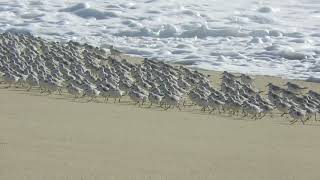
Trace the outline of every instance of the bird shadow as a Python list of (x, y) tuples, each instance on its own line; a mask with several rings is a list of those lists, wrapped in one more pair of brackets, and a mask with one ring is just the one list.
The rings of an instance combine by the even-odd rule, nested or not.
[(277, 123), (277, 124), (285, 126), (307, 126), (316, 127), (320, 127), (320, 124), (317, 122), (310, 122), (303, 124), (301, 122), (297, 122), (292, 124), (289, 122), (281, 122)]

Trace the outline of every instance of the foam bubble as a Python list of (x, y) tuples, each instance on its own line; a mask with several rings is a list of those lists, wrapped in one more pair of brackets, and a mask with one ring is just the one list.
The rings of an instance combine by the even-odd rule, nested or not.
[(164, 38), (171, 37), (175, 37), (177, 33), (177, 28), (175, 26), (168, 24), (166, 26), (165, 24), (161, 30), (160, 29), (159, 36)]
[(58, 10), (61, 12), (73, 12), (81, 9), (88, 8), (90, 7), (89, 3), (79, 3), (77, 4), (76, 4), (72, 6), (62, 9)]
[(273, 8), (266, 6), (264, 7), (262, 7), (258, 9), (258, 12), (265, 13), (269, 13), (273, 12)]
[(97, 20), (104, 19), (111, 17), (118, 17), (117, 13), (111, 11), (105, 12), (103, 12), (93, 8), (85, 8), (72, 12), (75, 14), (80, 17), (85, 18), (96, 18)]

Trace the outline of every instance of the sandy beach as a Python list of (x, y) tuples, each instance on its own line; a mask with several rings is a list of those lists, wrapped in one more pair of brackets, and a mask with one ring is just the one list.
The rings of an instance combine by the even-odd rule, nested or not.
[[(167, 111), (157, 107), (136, 107), (125, 98), (121, 103), (103, 103), (103, 99), (93, 102), (86, 103), (84, 99), (74, 101), (68, 94), (44, 96), (40, 94), (38, 90), (27, 92), (21, 89), (12, 88), (0, 90), (0, 180), (65, 180), (151, 179), (193, 179), (254, 180), (268, 180), (272, 179), (285, 180), (294, 180), (299, 179), (318, 180), (320, 176), (319, 172), (320, 160), (320, 143), (319, 139), (320, 123), (312, 121), (303, 126), (300, 122), (290, 126), (288, 121), (277, 114), (272, 118), (268, 116), (261, 120), (254, 120), (214, 113), (200, 112), (199, 108), (188, 107), (181, 110), (171, 109)], [(263, 90), (268, 81), (280, 85), (287, 81), (280, 78), (265, 76), (256, 76), (256, 86)], [(320, 84), (298, 81), (300, 85), (319, 91)], [(212, 83), (219, 82), (219, 72), (207, 71), (211, 76)]]

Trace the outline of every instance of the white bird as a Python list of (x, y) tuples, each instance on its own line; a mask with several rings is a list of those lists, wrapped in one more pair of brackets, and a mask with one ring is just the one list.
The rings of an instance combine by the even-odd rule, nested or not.
[(250, 103), (246, 101), (245, 101), (242, 106), (243, 112), (246, 115), (242, 116), (245, 117), (250, 114), (251, 115), (252, 115), (251, 119), (253, 118), (258, 119), (261, 114), (262, 110), (261, 108), (260, 108), (256, 105)]
[(219, 100), (214, 98), (215, 97), (209, 96), (208, 99), (208, 104), (210, 108), (211, 106), (212, 110), (209, 112), (211, 113), (216, 110), (220, 111), (219, 112), (220, 114), (222, 109), (223, 111), (223, 107), (225, 103)]
[(171, 94), (166, 94), (163, 98), (161, 102), (167, 106), (166, 108), (165, 106), (165, 110), (166, 110), (172, 107), (176, 107), (180, 110), (181, 110), (180, 106), (180, 102), (181, 98), (175, 95)]
[(26, 90), (29, 91), (30, 91), (32, 87), (37, 86), (39, 86), (39, 80), (35, 75), (31, 74), (29, 74), (26, 80), (26, 81), (29, 86), (30, 87)]
[(292, 106), (289, 111), (289, 114), (290, 116), (293, 120), (290, 121), (291, 125), (292, 124), (298, 121), (299, 120), (304, 124), (305, 124), (306, 118), (306, 111), (300, 109), (296, 107)]
[(87, 96), (91, 98), (88, 102), (89, 102), (98, 97), (100, 93), (100, 91), (99, 91), (94, 87), (91, 85), (87, 85), (85, 89), (84, 88), (84, 92), (83, 96)]
[(124, 54), (120, 51), (116, 49), (115, 49), (113, 45), (112, 44), (109, 48), (111, 54), (114, 58), (117, 57), (121, 57), (121, 55)]
[(291, 105), (287, 103), (280, 99), (276, 101), (275, 104), (276, 107), (278, 111), (282, 113), (281, 116), (285, 116), (284, 115), (289, 113), (289, 108), (290, 110)]
[(68, 93), (75, 96), (73, 97), (76, 98), (77, 98), (81, 96), (83, 92), (84, 91), (80, 88), (76, 86), (71, 83), (67, 85), (66, 88)]
[(154, 104), (160, 104), (162, 100), (163, 96), (161, 96), (155, 93), (151, 92), (150, 91), (148, 98), (150, 102), (150, 106), (149, 107), (153, 106), (151, 105)]
[(16, 84), (18, 82), (19, 78), (19, 77), (16, 76), (11, 74), (12, 73), (7, 72), (2, 76), (4, 77), (2, 77), (5, 83), (9, 84), (9, 86), (5, 88), (10, 88), (12, 84)]
[(130, 90), (128, 94), (128, 96), (129, 96), (131, 100), (135, 102), (135, 104), (139, 104), (139, 106), (143, 105), (145, 101), (146, 102), (148, 98), (149, 97), (141, 93), (137, 92), (133, 90)]
[(242, 83), (246, 85), (252, 86), (254, 79), (251, 77), (247, 75), (243, 74), (241, 74), (240, 78)]
[(299, 85), (289, 82), (288, 81), (285, 85), (289, 88), (287, 90), (297, 94), (301, 94), (303, 90), (307, 89), (307, 87), (300, 87)]
[(100, 92), (100, 94), (103, 98), (104, 96), (104, 101), (106, 102), (108, 100), (109, 96), (109, 92), (110, 88), (107, 87), (101, 83), (97, 85), (97, 88)]
[(110, 88), (109, 91), (109, 97), (114, 98), (114, 104), (118, 98), (118, 101), (119, 103), (122, 97), (125, 93), (125, 92), (121, 90), (117, 87), (118, 88)]
[(265, 87), (268, 87), (268, 91), (273, 93), (277, 95), (280, 95), (282, 91), (281, 87), (275, 85), (271, 83), (267, 83), (269, 84)]

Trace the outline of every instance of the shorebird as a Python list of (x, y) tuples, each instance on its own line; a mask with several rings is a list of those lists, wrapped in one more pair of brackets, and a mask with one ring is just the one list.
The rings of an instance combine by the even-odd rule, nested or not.
[(128, 94), (128, 95), (133, 102), (135, 102), (135, 106), (137, 104), (139, 104), (139, 106), (143, 105), (145, 101), (146, 102), (148, 100), (148, 96), (145, 95), (141, 93), (137, 92), (133, 90), (130, 90)]
[(258, 119), (262, 112), (262, 109), (258, 106), (254, 104), (252, 104), (247, 101), (245, 101), (242, 105), (243, 113), (246, 114), (242, 117), (245, 117), (249, 115), (249, 114), (252, 115), (251, 119), (256, 118), (254, 119)]
[(112, 44), (109, 48), (111, 55), (112, 56), (115, 58), (116, 57), (120, 57), (120, 59), (122, 54), (124, 54), (120, 51), (116, 49), (115, 49), (113, 45)]
[(300, 87), (299, 85), (289, 82), (288, 82), (284, 85), (288, 87), (288, 91), (290, 91), (297, 94), (302, 94), (302, 91), (308, 88), (306, 87)]
[(291, 106), (290, 104), (286, 103), (280, 99), (278, 99), (275, 103), (275, 105), (277, 109), (281, 114), (282, 112), (281, 116), (285, 116), (284, 115), (289, 113), (289, 110)]
[(86, 85), (84, 89), (84, 91), (83, 96), (87, 96), (91, 98), (87, 101), (89, 102), (98, 97), (100, 93), (101, 92), (97, 90), (94, 86), (90, 85)]
[(238, 115), (240, 110), (242, 107), (242, 103), (237, 101), (238, 100), (234, 100), (236, 99), (234, 98), (230, 96), (229, 96), (227, 100), (224, 105), (223, 109), (227, 110), (228, 112), (229, 110), (229, 114), (231, 113), (233, 115)]
[(290, 121), (291, 124), (293, 124), (299, 120), (304, 124), (305, 124), (306, 118), (306, 111), (302, 110), (297, 107), (292, 106), (289, 110), (289, 114), (290, 116), (293, 120)]
[(174, 107), (172, 108), (177, 107), (181, 112), (180, 103), (181, 98), (175, 95), (171, 94), (168, 94), (164, 95), (164, 96), (161, 102), (164, 104), (165, 104), (165, 110), (170, 109), (168, 108)]
[(282, 88), (271, 83), (267, 83), (269, 84), (265, 87), (268, 87), (268, 91), (269, 91), (277, 95), (280, 95), (282, 91)]
[(312, 90), (309, 90), (308, 93), (309, 96), (320, 101), (320, 94)]
[(152, 92), (150, 92), (148, 98), (148, 99), (150, 102), (150, 106), (148, 107), (150, 107), (154, 104), (160, 104), (162, 100), (163, 96), (160, 95)]
[(243, 74), (241, 74), (240, 77), (241, 82), (246, 85), (251, 86), (252, 86), (254, 79), (251, 77), (247, 75)]
[(282, 98), (280, 96), (276, 94), (271, 91), (269, 91), (267, 95), (269, 101), (273, 104), (274, 104)]
[(30, 87), (26, 90), (29, 91), (30, 91), (32, 87), (37, 86), (39, 86), (39, 80), (35, 75), (31, 74), (29, 74), (26, 80), (26, 82), (29, 86)]
[(283, 88), (281, 93), (283, 98), (294, 99), (296, 97), (296, 93), (293, 92), (285, 89), (284, 90)]
[(114, 104), (118, 98), (118, 102), (120, 102), (121, 99), (125, 92), (121, 90), (117, 87), (115, 88), (110, 88), (109, 91), (109, 97), (114, 98)]
[(12, 84), (16, 84), (18, 81), (19, 79), (20, 78), (8, 72), (6, 72), (2, 77), (5, 83), (10, 84), (5, 88), (10, 88)]
[(305, 120), (308, 120), (312, 118), (312, 116), (314, 116), (314, 120), (317, 121), (317, 113), (319, 113), (319, 107), (315, 108), (313, 108), (307, 105), (305, 105), (301, 108), (306, 111), (307, 119)]
[(223, 107), (225, 103), (219, 100), (214, 98), (213, 96), (209, 96), (208, 99), (208, 106), (213, 109), (209, 112), (211, 113), (216, 110), (220, 111), (219, 112), (220, 114), (222, 109), (223, 111)]
[(62, 92), (61, 87), (62, 87), (61, 83), (53, 79), (48, 79), (47, 88), (47, 90), (48, 94), (52, 94), (53, 92), (58, 91), (61, 96), (62, 94)]
[(261, 110), (261, 114), (263, 115), (260, 116), (260, 120), (261, 119), (267, 115), (268, 114), (270, 114), (272, 118), (272, 112), (274, 109), (274, 107), (270, 105), (266, 104), (263, 104), (259, 106)]
[(74, 96), (74, 98), (77, 98), (81, 96), (83, 92), (83, 90), (81, 88), (77, 87), (71, 83), (67, 85), (66, 88), (68, 93)]
[(104, 96), (104, 102), (107, 102), (109, 97), (109, 91), (110, 89), (101, 83), (97, 85), (97, 90), (100, 91), (100, 94), (103, 98)]

